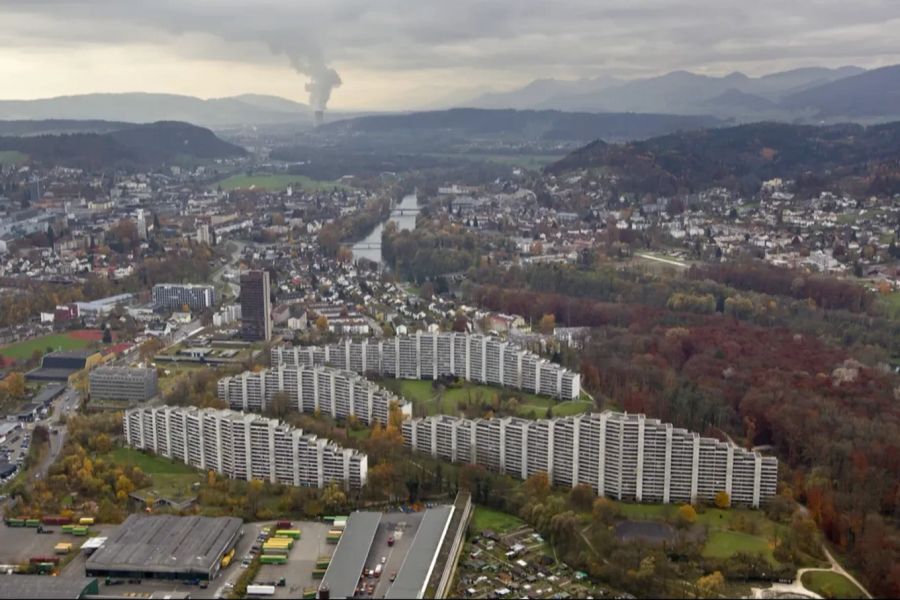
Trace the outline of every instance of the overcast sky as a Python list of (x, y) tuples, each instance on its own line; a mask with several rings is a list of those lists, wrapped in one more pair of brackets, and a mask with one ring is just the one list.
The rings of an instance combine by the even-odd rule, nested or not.
[(292, 67), (292, 63), (308, 71), (331, 66), (344, 82), (333, 92), (329, 109), (393, 109), (423, 106), (449, 98), (466, 98), (474, 90), (506, 90), (539, 78), (574, 78), (610, 75), (633, 77), (683, 69), (719, 75), (738, 70), (753, 75), (802, 66), (855, 64), (867, 68), (900, 63), (900, 0), (502, 0), (243, 0), (0, 0), (0, 98), (34, 98), (93, 92), (150, 91), (213, 97), (251, 92), (275, 94), (307, 103), (306, 78)]

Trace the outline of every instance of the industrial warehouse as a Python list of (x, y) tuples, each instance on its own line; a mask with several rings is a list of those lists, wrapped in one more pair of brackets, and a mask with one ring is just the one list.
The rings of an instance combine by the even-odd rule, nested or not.
[(340, 483), (347, 489), (359, 489), (365, 484), (368, 466), (367, 456), (353, 449), (342, 448), (328, 440), (260, 415), (225, 410), (162, 406), (150, 408), (137, 408), (124, 412), (124, 430), (126, 443), (134, 448), (152, 451), (200, 469), (217, 471), (231, 478), (250, 481), (254, 479), (296, 486), (321, 487), (332, 481)]
[(776, 495), (778, 460), (713, 438), (708, 438), (643, 415), (606, 411), (579, 416), (531, 421), (512, 417), (493, 419), (469, 419), (443, 415), (405, 421), (401, 427), (406, 447), (452, 462), (473, 463), (523, 480), (538, 472), (546, 472), (554, 485), (573, 487), (579, 484), (589, 485), (598, 495), (640, 502), (695, 502), (699, 499), (712, 501), (718, 492), (726, 491), (733, 503), (758, 507)]
[(398, 336), (391, 339), (375, 342), (345, 340), (339, 343), (322, 347), (273, 347), (271, 351), (271, 365), (306, 366), (327, 365), (360, 373), (371, 373), (404, 379), (438, 379), (442, 377), (459, 377), (471, 382), (491, 384), (569, 400), (578, 398), (581, 392), (580, 375), (520, 348), (516, 344), (485, 335), (449, 332), (439, 333), (418, 332), (414, 335)]
[(183, 580), (212, 579), (218, 572), (222, 559), (235, 545), (242, 533), (242, 520), (234, 517), (213, 518), (196, 516), (182, 517), (165, 515), (157, 516), (130, 515), (116, 530), (85, 562), (85, 574), (89, 577), (110, 577)]

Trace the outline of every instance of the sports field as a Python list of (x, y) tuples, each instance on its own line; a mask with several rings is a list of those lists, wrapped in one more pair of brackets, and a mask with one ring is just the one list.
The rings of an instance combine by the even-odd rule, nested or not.
[(95, 337), (91, 331), (83, 332), (78, 331), (66, 333), (51, 334), (31, 339), (20, 341), (0, 348), (0, 355), (15, 360), (28, 360), (36, 350), (43, 354), (49, 350), (53, 351), (62, 350), (74, 350), (87, 347), (91, 342), (99, 339), (103, 334), (97, 330)]
[(17, 151), (5, 150), (0, 150), (0, 166), (15, 165), (23, 162), (27, 159), (27, 155)]

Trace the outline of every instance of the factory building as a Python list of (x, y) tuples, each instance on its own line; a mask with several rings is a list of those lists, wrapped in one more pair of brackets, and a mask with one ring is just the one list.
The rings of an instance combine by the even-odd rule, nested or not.
[(386, 425), (391, 406), (396, 405), (405, 417), (411, 416), (412, 406), (406, 401), (354, 372), (319, 366), (287, 366), (283, 364), (275, 367), (257, 372), (246, 372), (235, 376), (222, 378), (218, 383), (218, 397), (235, 410), (262, 412), (271, 406), (276, 394), (282, 393), (287, 394), (290, 408), (300, 412), (325, 414), (337, 419), (346, 419), (353, 416), (366, 425), (377, 421)]
[(545, 471), (554, 485), (572, 487), (579, 484), (589, 485), (598, 495), (638, 502), (684, 503), (713, 500), (719, 491), (727, 492), (733, 504), (759, 507), (776, 494), (778, 461), (729, 443), (709, 438), (642, 415), (606, 411), (570, 417), (532, 421), (511, 417), (496, 419), (468, 419), (443, 415), (405, 421), (403, 425), (404, 444), (413, 450), (453, 462), (472, 463), (522, 479)]
[(317, 436), (292, 427), (277, 420), (230, 410), (202, 409), (195, 407), (160, 407), (127, 410), (124, 417), (125, 442), (131, 447), (150, 451), (180, 461), (195, 468), (215, 471), (231, 478), (249, 481), (255, 479), (295, 486), (322, 487), (333, 481), (339, 482), (347, 489), (358, 489), (365, 485), (367, 473), (367, 456), (352, 449), (346, 449)]
[(122, 400), (142, 402), (154, 397), (157, 393), (157, 369), (104, 366), (92, 370), (89, 377), (89, 391), (92, 399), (116, 400)]
[(580, 375), (542, 358), (513, 344), (491, 336), (452, 332), (436, 333), (418, 332), (414, 335), (400, 336), (381, 341), (359, 341), (345, 340), (339, 343), (322, 347), (297, 347), (277, 346), (271, 349), (271, 365), (305, 366), (326, 365), (362, 373), (369, 372), (384, 376), (406, 379), (438, 379), (442, 377), (458, 377), (473, 382), (507, 387), (568, 400), (580, 396)]
[(85, 572), (88, 577), (103, 577), (187, 580), (210, 580), (218, 574), (223, 556), (234, 547), (241, 535), (243, 523), (240, 518), (165, 515), (153, 516), (132, 514), (85, 561)]

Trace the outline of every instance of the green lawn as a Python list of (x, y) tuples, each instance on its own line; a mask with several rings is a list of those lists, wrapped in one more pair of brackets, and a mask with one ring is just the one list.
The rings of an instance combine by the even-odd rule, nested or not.
[(702, 551), (703, 556), (710, 558), (727, 558), (737, 553), (756, 554), (763, 554), (770, 562), (774, 562), (770, 545), (767, 539), (758, 536), (735, 531), (728, 531), (716, 530), (709, 533), (708, 539)]
[(36, 349), (43, 354), (49, 347), (55, 350), (74, 350), (87, 347), (91, 342), (91, 340), (73, 338), (66, 334), (52, 334), (36, 338), (25, 340), (0, 348), (0, 355), (17, 360), (28, 360)]
[[(481, 401), (490, 402), (494, 395), (505, 391), (500, 388), (487, 385), (464, 383), (458, 387), (445, 388), (439, 400), (431, 381), (386, 379), (379, 381), (382, 385), (418, 405), (423, 406), (427, 415), (446, 414), (456, 414), (460, 403), (467, 403), (471, 400), (475, 402)], [(527, 418), (545, 418), (547, 408), (552, 406), (553, 416), (566, 416), (582, 413), (593, 405), (590, 401), (581, 399), (572, 401), (558, 402), (552, 398), (516, 390), (505, 390), (517, 397), (520, 403), (516, 411), (518, 415)]]
[(114, 463), (123, 465), (134, 464), (147, 474), (154, 475), (158, 474), (181, 475), (189, 474), (196, 476), (198, 472), (188, 465), (164, 457), (143, 453), (137, 450), (129, 448), (117, 448), (102, 457)]
[(24, 162), (28, 158), (27, 155), (17, 151), (5, 150), (0, 150), (0, 166), (15, 165)]
[(331, 181), (318, 181), (302, 175), (278, 174), (262, 174), (250, 175), (242, 174), (231, 176), (215, 183), (213, 187), (221, 186), (222, 189), (228, 191), (238, 189), (261, 189), (269, 191), (283, 191), (289, 186), (300, 187), (313, 190), (328, 190), (336, 187), (343, 188), (348, 186)]
[(131, 464), (138, 466), (145, 473), (149, 475), (152, 481), (151, 485), (140, 489), (139, 492), (157, 497), (176, 499), (187, 497), (192, 494), (191, 488), (194, 483), (203, 479), (203, 474), (183, 463), (171, 460), (167, 458), (144, 453), (130, 448), (118, 448), (101, 457), (116, 464), (126, 465)]
[(471, 526), (477, 533), (487, 529), (499, 533), (504, 533), (514, 529), (524, 524), (524, 522), (516, 516), (480, 506), (476, 506), (472, 517)]
[(889, 318), (900, 320), (900, 292), (894, 292), (880, 297), (880, 303), (883, 308), (884, 312)]
[(860, 589), (855, 584), (839, 573), (818, 571), (804, 573), (802, 577), (802, 584), (808, 589), (826, 598), (844, 598), (853, 599), (866, 597)]

